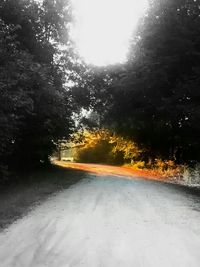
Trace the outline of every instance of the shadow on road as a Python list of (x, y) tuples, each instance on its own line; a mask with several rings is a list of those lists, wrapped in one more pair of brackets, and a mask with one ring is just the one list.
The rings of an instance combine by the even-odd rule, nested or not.
[(34, 207), (39, 204), (43, 201), (47, 199), (50, 195), (68, 188), (72, 185), (76, 183), (85, 177), (86, 173), (82, 171), (76, 170), (71, 170), (57, 166), (50, 166), (48, 169), (38, 170), (32, 173), (21, 174), (21, 178), (14, 182), (0, 187), (0, 231), (7, 227), (16, 220), (20, 218), (26, 214)]

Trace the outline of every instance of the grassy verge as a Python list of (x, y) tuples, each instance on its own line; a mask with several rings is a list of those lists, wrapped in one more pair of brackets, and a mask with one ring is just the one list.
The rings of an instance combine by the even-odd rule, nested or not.
[(163, 160), (158, 159), (153, 162), (150, 162), (146, 163), (142, 161), (138, 161), (134, 162), (131, 164), (125, 165), (125, 166), (130, 168), (139, 173), (144, 174), (147, 176), (153, 176), (159, 178), (157, 179), (168, 181), (173, 183), (182, 184), (190, 186), (195, 186), (199, 187), (200, 185), (200, 164), (195, 164), (195, 166), (191, 167), (187, 165), (179, 165), (170, 160), (163, 161)]

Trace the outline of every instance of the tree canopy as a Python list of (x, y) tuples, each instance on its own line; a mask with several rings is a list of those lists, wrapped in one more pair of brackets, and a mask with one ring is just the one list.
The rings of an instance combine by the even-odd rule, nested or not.
[[(139, 22), (137, 31), (133, 37), (129, 53), (129, 59), (127, 63), (113, 68), (111, 67), (101, 70), (101, 80), (105, 82), (105, 71), (109, 81), (104, 88), (105, 92), (101, 96), (101, 90), (102, 82), (96, 83), (95, 90), (91, 89), (96, 96), (93, 102), (94, 110), (104, 115), (102, 119), (102, 125), (131, 138), (147, 148), (145, 158), (151, 158), (159, 157), (169, 159), (173, 159), (179, 162), (200, 159), (200, 144), (199, 140), (200, 132), (199, 122), (200, 116), (200, 93), (199, 88), (200, 58), (200, 7), (198, 1), (192, 0), (151, 0), (146, 14)], [(96, 104), (100, 98), (101, 107)], [(99, 72), (97, 72), (95, 78), (99, 77)], [(107, 101), (103, 100), (108, 96)], [(105, 107), (102, 103), (106, 103)]]
[[(104, 67), (87, 66), (73, 51), (73, 45), (69, 37), (70, 24), (72, 17), (70, 1), (62, 0), (46, 0), (42, 1), (26, 0), (1, 0), (0, 5), (0, 154), (0, 162), (1, 173), (6, 173), (10, 167), (24, 164), (26, 166), (46, 162), (59, 141), (68, 138), (79, 122), (91, 129), (95, 127), (108, 129), (113, 135), (120, 136), (145, 149), (140, 157), (144, 160), (151, 158), (173, 159), (177, 162), (184, 162), (192, 160), (200, 160), (200, 128), (199, 124), (200, 116), (200, 9), (198, 1), (194, 0), (149, 0), (149, 8), (139, 22), (138, 27), (132, 38), (127, 63)], [(88, 110), (92, 114), (84, 119), (83, 110)]]

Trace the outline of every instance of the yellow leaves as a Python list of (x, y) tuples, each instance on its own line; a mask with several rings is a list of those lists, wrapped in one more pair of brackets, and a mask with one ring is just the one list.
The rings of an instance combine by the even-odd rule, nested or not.
[(174, 161), (170, 160), (155, 159), (154, 168), (159, 169), (163, 171), (172, 170), (172, 169), (176, 169), (177, 166), (176, 165)]
[(124, 159), (131, 159), (138, 156), (142, 153), (142, 151), (137, 145), (137, 144), (130, 140), (124, 138), (124, 137), (117, 135), (113, 135), (110, 139), (110, 143), (114, 145), (113, 149), (113, 153), (122, 152), (123, 152), (124, 156)]
[(132, 162), (131, 166), (134, 170), (138, 170), (143, 169), (146, 167), (145, 164), (145, 162), (143, 161), (135, 161), (137, 162)]
[(81, 134), (81, 138), (80, 139), (80, 134), (77, 134), (78, 140), (82, 139), (83, 149), (95, 149), (95, 146), (97, 150), (99, 149), (99, 145), (103, 142), (107, 143), (107, 146), (109, 146), (110, 153), (109, 153), (108, 157), (116, 157), (120, 154), (122, 154), (124, 161), (130, 161), (134, 158), (138, 157), (142, 152), (142, 150), (138, 147), (136, 143), (121, 136), (114, 133), (112, 133), (108, 130), (103, 128), (103, 129), (88, 130), (84, 130)]

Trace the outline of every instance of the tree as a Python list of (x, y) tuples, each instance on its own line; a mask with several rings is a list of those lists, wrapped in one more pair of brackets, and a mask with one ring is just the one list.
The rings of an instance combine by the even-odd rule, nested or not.
[[(65, 85), (66, 77), (66, 73), (62, 66), (59, 65), (57, 59), (62, 56), (58, 46), (67, 42), (67, 28), (70, 15), (67, 18), (68, 8), (66, 1), (44, 1), (42, 5), (34, 1), (15, 0), (5, 0), (0, 3), (0, 92), (1, 96), (0, 103), (0, 150), (1, 168), (5, 171), (9, 167), (23, 164), (26, 166), (37, 164), (42, 161), (47, 161), (55, 146), (56, 141), (71, 133), (73, 126), (72, 116), (73, 110), (71, 98), (71, 93)], [(65, 62), (69, 61), (69, 55)]]
[[(199, 86), (199, 76), (200, 48), (199, 44), (200, 28), (199, 6), (198, 1), (190, 0), (153, 0), (149, 2), (149, 8), (146, 14), (141, 20), (139, 24), (138, 29), (133, 39), (129, 54), (129, 59), (126, 65), (120, 66), (114, 71), (107, 72), (110, 83), (104, 87), (109, 96), (109, 102), (103, 107), (97, 107), (96, 110), (100, 115), (103, 111), (102, 125), (113, 129), (124, 136), (128, 136), (147, 148), (146, 159), (159, 157), (167, 159), (173, 159), (178, 162), (193, 159), (200, 160), (200, 155), (199, 151), (200, 145), (198, 138), (200, 131), (198, 121), (200, 112), (199, 108), (200, 104), (198, 88)], [(96, 98), (103, 99), (96, 88)]]
[(116, 165), (125, 163), (129, 163), (134, 160), (138, 159), (143, 150), (137, 146), (134, 142), (114, 133), (113, 133), (106, 129), (93, 128), (92, 130), (84, 130), (83, 132), (79, 132), (75, 135), (73, 141), (79, 143), (79, 148), (75, 157), (78, 162), (97, 163), (116, 164)]

